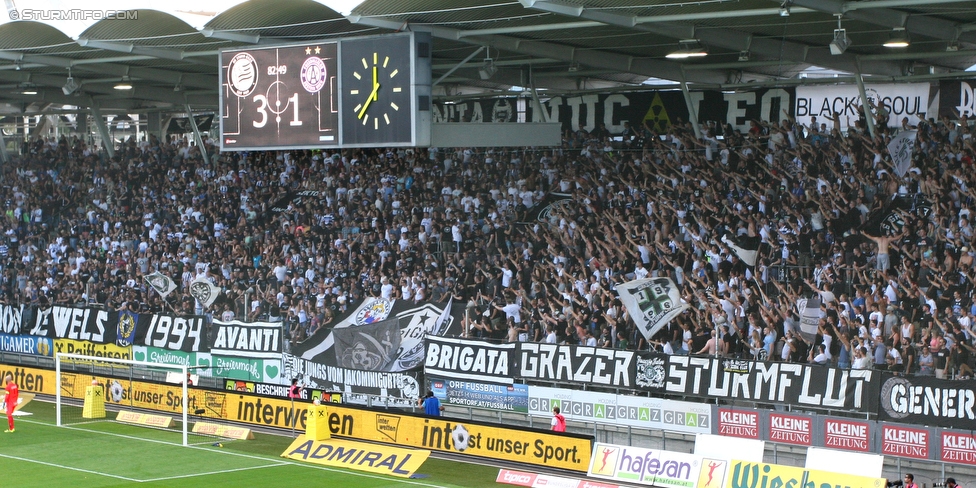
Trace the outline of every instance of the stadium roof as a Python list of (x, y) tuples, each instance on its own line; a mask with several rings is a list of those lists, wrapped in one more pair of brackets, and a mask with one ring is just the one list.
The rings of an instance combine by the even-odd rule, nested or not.
[[(683, 1), (625, 0), (231, 0), (132, 0), (126, 1), (6, 0), (8, 14), (0, 23), (0, 103), (5, 114), (47, 111), (64, 105), (86, 107), (96, 103), (105, 111), (181, 110), (187, 102), (195, 109), (214, 109), (217, 104), (217, 54), (221, 49), (385, 33), (400, 30), (431, 31), (434, 37), (433, 64), (436, 95), (449, 96), (533, 86), (554, 93), (637, 87), (655, 78), (727, 89), (758, 85), (798, 84), (798, 74), (810, 67), (865, 75), (883, 81), (918, 81), (975, 75), (964, 71), (976, 63), (976, 9), (972, 0), (709, 0)], [(709, 55), (676, 60), (668, 58), (682, 40), (697, 40)], [(850, 44), (842, 54), (832, 54), (829, 45), (835, 38), (838, 20)], [(883, 46), (892, 36), (908, 35), (909, 47), (893, 48)], [(488, 57), (498, 70), (486, 81), (478, 74)], [(113, 89), (124, 80), (134, 86), (130, 91)], [(77, 88), (65, 91), (69, 73)]]

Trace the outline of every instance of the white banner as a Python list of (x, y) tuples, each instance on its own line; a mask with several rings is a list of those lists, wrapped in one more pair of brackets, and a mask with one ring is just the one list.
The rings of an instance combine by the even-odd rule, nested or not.
[(544, 387), (530, 385), (528, 413), (535, 416), (551, 416), (552, 407), (558, 406), (567, 420), (586, 422), (595, 422), (605, 425), (610, 424), (688, 433), (710, 433), (712, 429), (712, 407), (707, 404), (638, 396)]
[(621, 301), (644, 337), (648, 340), (671, 320), (683, 311), (689, 308), (688, 304), (682, 301), (678, 287), (670, 278), (647, 278), (617, 285), (616, 290)]
[(708, 459), (692, 454), (596, 442), (588, 471), (588, 476), (618, 481), (648, 485), (665, 488), (697, 488), (702, 480), (704, 486), (722, 486), (728, 464), (726, 459)]
[[(862, 105), (856, 84), (835, 85), (797, 86), (796, 92), (795, 118), (800, 124), (809, 125), (811, 116), (817, 116), (818, 124), (826, 123), (828, 128), (832, 128), (831, 120), (835, 112), (839, 112), (841, 124), (846, 125), (848, 117), (852, 125), (858, 117), (857, 106)], [(901, 127), (903, 118), (907, 117), (910, 124), (915, 125), (926, 116), (930, 87), (929, 83), (915, 83), (911, 84), (869, 84), (865, 86), (866, 96), (877, 106), (883, 102), (889, 112), (888, 127)]]
[(797, 305), (800, 312), (800, 317), (799, 332), (804, 340), (813, 345), (819, 328), (820, 312), (821, 305), (819, 297), (807, 299), (799, 299)]

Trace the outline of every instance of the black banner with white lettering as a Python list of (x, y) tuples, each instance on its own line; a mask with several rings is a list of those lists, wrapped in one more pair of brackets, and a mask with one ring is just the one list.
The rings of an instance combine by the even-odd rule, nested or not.
[(976, 79), (971, 80), (945, 80), (940, 82), (939, 109), (939, 118), (946, 117), (952, 120), (956, 120), (964, 115), (970, 119), (976, 116)]
[(120, 313), (116, 311), (108, 311), (96, 308), (55, 306), (48, 308), (41, 308), (33, 307), (24, 310), (23, 317), (29, 319), (28, 326), (23, 330), (31, 335), (56, 339), (67, 339), (85, 341), (101, 344), (109, 344), (114, 343), (124, 347), (132, 344), (134, 329), (128, 318), (135, 314), (125, 313), (126, 320), (120, 322)]
[[(589, 132), (603, 124), (611, 134), (620, 134), (624, 129), (624, 122), (628, 122), (633, 131), (640, 131), (644, 124), (659, 133), (665, 133), (672, 125), (688, 121), (688, 107), (681, 92), (676, 90), (631, 93), (591, 94), (569, 97), (554, 97), (543, 102), (544, 110), (549, 111), (549, 121), (560, 121), (564, 130), (576, 131), (581, 125)], [(780, 121), (783, 116), (783, 109), (792, 114), (795, 92), (794, 88), (775, 88), (739, 92), (695, 91), (690, 93), (692, 105), (696, 109), (699, 122), (714, 121), (723, 124), (729, 124), (741, 130), (748, 130), (750, 120)], [(542, 121), (541, 114), (535, 114), (529, 107), (526, 119), (532, 121)]]
[(16, 335), (20, 334), (22, 329), (24, 305), (16, 305), (0, 304), (0, 333), (7, 334)]
[(544, 381), (628, 388), (634, 387), (637, 354), (633, 351), (570, 345), (562, 345), (527, 342), (497, 344), (476, 340), (428, 337), (425, 370), (427, 374), (454, 379), (465, 379), (505, 384), (513, 384), (515, 380)]
[(435, 102), (432, 107), (432, 123), (449, 123), (453, 122), (480, 123), (516, 122), (518, 101), (517, 97), (504, 97), (487, 99), (458, 101), (454, 103)]
[(976, 386), (972, 382), (943, 380), (932, 377), (919, 376), (905, 377), (884, 373), (879, 398), (879, 416), (881, 420), (924, 425), (950, 427), (963, 430), (976, 430)]
[(850, 370), (814, 365), (701, 357), (649, 354), (637, 359), (636, 386), (661, 394), (730, 399), (752, 402), (851, 410), (864, 413), (874, 413), (876, 409), (874, 402), (880, 390), (880, 373), (872, 370)]
[(629, 350), (612, 349), (581, 346), (524, 342), (518, 343), (516, 376), (522, 379), (625, 388), (634, 387), (637, 353)]
[(238, 321), (225, 322), (213, 319), (210, 335), (209, 347), (212, 353), (220, 355), (245, 357), (250, 358), (279, 359), (282, 351), (282, 323), (260, 322), (245, 323)]
[(518, 343), (493, 344), (484, 341), (430, 336), (426, 341), (425, 373), (445, 378), (478, 381), (488, 381), (505, 384), (513, 384), (517, 354), (516, 347)]
[(181, 316), (157, 314), (143, 314), (138, 316), (135, 345), (138, 345), (190, 352), (204, 352), (208, 350), (207, 333), (208, 324), (206, 316)]

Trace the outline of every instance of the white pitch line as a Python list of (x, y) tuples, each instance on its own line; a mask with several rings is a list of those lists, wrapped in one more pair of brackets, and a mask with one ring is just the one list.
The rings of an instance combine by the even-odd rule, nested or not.
[(89, 474), (109, 477), (131, 482), (140, 483), (144, 480), (135, 479), (117, 475), (79, 468), (53, 463), (3, 454), (0, 454), (1, 457), (26, 462), (75, 471), (81, 472)]
[[(359, 472), (352, 470), (346, 470), (311, 464), (290, 460), (282, 460), (281, 464), (288, 464), (306, 468), (322, 470), (356, 476), (366, 478), (390, 481), (397, 483), (435, 488), (446, 488), (444, 486), (418, 482), (395, 477), (387, 477)], [(121, 434), (79, 428), (68, 426), (62, 426), (62, 428), (120, 437), (130, 439), (156, 443), (178, 447), (183, 447), (182, 444), (143, 438)], [(225, 451), (208, 447), (190, 445), (185, 447), (192, 449), (197, 449), (231, 456), (268, 461), (272, 460), (266, 457)], [(27, 421), (24, 422), (58, 428), (56, 425), (44, 422), (36, 421)]]
[(152, 482), (178, 479), (205, 476), (250, 470), (284, 466), (288, 463), (276, 463), (262, 466), (247, 467), (200, 473), (164, 477), (142, 480), (144, 482)]

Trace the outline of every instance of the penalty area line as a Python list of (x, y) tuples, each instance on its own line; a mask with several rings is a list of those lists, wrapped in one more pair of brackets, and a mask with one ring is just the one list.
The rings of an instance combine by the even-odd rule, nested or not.
[(251, 470), (285, 466), (290, 465), (287, 463), (276, 463), (267, 465), (230, 469), (199, 473), (164, 477), (142, 480), (144, 482), (155, 482), (159, 481), (179, 479), (222, 474)]
[(32, 459), (19, 457), (5, 454), (0, 454), (0, 457), (52, 467), (91, 474), (93, 475), (104, 476), (131, 482), (141, 483), (145, 481), (118, 475), (90, 470), (53, 463), (46, 462)]

